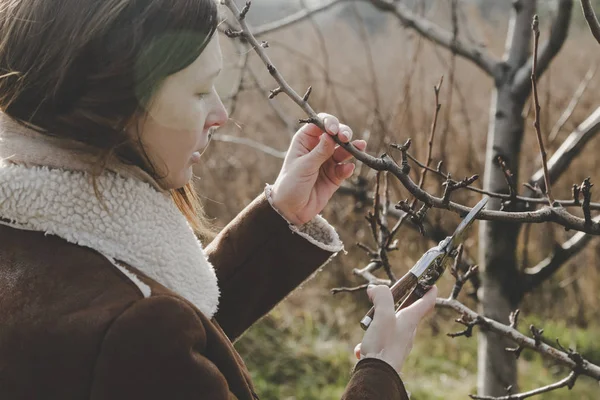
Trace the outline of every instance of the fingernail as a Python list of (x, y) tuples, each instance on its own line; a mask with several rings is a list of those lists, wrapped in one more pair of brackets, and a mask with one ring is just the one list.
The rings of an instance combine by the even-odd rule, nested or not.
[(330, 122), (330, 120), (328, 119), (325, 124), (327, 128), (328, 131), (334, 134), (337, 134), (339, 131), (339, 125), (335, 123)]
[(350, 138), (350, 136), (349, 132), (344, 130), (339, 134), (342, 135), (347, 140), (351, 139)]

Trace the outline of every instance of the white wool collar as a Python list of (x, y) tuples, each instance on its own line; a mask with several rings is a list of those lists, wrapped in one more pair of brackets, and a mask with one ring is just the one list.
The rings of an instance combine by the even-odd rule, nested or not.
[[(218, 306), (219, 291), (215, 271), (207, 260), (200, 243), (183, 215), (176, 206), (168, 194), (158, 192), (147, 183), (134, 178), (125, 178), (113, 173), (107, 173), (97, 179), (98, 187), (107, 211), (95, 196), (89, 173), (82, 171), (71, 171), (40, 166), (16, 165), (3, 160), (0, 164), (0, 217), (11, 221), (10, 225), (18, 228), (39, 231), (58, 236), (72, 243), (94, 249), (105, 256), (123, 272), (123, 267), (114, 262), (121, 261), (138, 269), (150, 277), (189, 300), (210, 319), (215, 313)], [(149, 296), (149, 288), (141, 283), (130, 271), (125, 270), (126, 275), (137, 285), (145, 296)]]

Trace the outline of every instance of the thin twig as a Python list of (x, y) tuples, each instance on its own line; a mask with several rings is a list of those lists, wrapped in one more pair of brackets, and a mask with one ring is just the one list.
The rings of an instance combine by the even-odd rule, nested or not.
[(540, 111), (541, 111), (539, 103), (536, 79), (537, 67), (537, 61), (539, 38), (540, 34), (539, 27), (539, 19), (536, 14), (533, 19), (532, 27), (534, 34), (534, 44), (533, 65), (531, 77), (534, 99), (535, 119), (534, 126), (536, 131), (544, 172), (545, 181), (546, 185), (545, 190), (548, 200), (550, 206), (553, 207), (554, 203), (554, 200), (552, 196), (547, 164), (547, 157), (541, 133), (540, 122)]
[[(419, 179), (418, 187), (422, 189), (425, 182), (426, 175), (433, 158), (433, 146), (441, 105), (439, 101), (439, 95), (443, 81), (443, 76), (441, 76), (439, 82), (434, 88), (435, 104), (434, 113), (431, 125), (430, 133), (428, 141), (428, 147), (426, 159), (427, 160), (425, 165), (421, 165), (422, 169), (421, 175)], [(392, 230), (391, 239), (393, 239), (410, 213), (407, 213), (398, 220)], [(403, 169), (408, 169), (405, 167), (408, 167), (406, 158), (408, 155), (408, 147), (404, 145), (405, 151), (402, 151), (403, 161)], [(414, 211), (418, 200), (417, 199), (413, 198), (409, 208)], [(406, 143), (410, 146), (409, 142)], [(424, 232), (423, 228), (422, 232)]]
[[(547, 204), (547, 200), (533, 197), (516, 196), (514, 197), (509, 194), (497, 193), (484, 190), (470, 185), (463, 188), (473, 192), (489, 196), (490, 197), (508, 201), (513, 200), (525, 203), (536, 204)], [(427, 167), (417, 159), (409, 153), (405, 153), (408, 158), (420, 167), (428, 170), (446, 181), (448, 180), (448, 175), (444, 173), (440, 170)], [(554, 201), (564, 207), (580, 207), (580, 203), (574, 200), (556, 200)], [(600, 203), (590, 203), (590, 210), (600, 210)]]
[[(376, 158), (358, 150), (351, 143), (343, 143), (336, 135), (333, 140), (346, 150), (359, 161), (364, 163), (371, 168), (378, 171), (387, 170), (396, 176), (407, 190), (419, 200), (429, 207), (444, 208), (457, 213), (462, 216), (469, 212), (471, 208), (452, 202), (446, 202), (445, 199), (436, 197), (419, 188), (405, 172), (387, 155)], [(538, 223), (552, 221), (570, 229), (578, 230), (593, 234), (600, 234), (600, 224), (594, 223), (589, 224), (583, 219), (575, 216), (562, 209), (555, 207), (531, 212), (508, 212), (485, 210), (478, 215), (478, 219), (483, 219), (499, 221), (522, 222), (533, 222)], [(253, 47), (267, 68), (269, 72), (277, 81), (284, 92), (309, 115), (309, 118), (302, 121), (314, 123), (322, 130), (326, 130), (322, 121), (308, 103), (303, 100), (289, 85), (271, 61), (262, 47), (250, 31), (244, 19), (240, 23), (244, 37)], [(240, 12), (233, 0), (222, 0), (237, 17)]]
[(589, 84), (596, 74), (598, 67), (597, 63), (589, 68), (584, 78), (580, 83), (578, 87), (571, 100), (559, 119), (558, 119), (553, 127), (549, 136), (549, 140), (550, 142), (554, 141), (561, 130), (569, 119), (573, 113), (579, 102), (589, 85)]
[(374, 6), (383, 11), (389, 12), (396, 16), (402, 24), (414, 30), (428, 40), (440, 45), (471, 61), (492, 77), (495, 75), (500, 62), (486, 48), (465, 43), (459, 40), (454, 40), (452, 32), (446, 30), (430, 21), (411, 12), (403, 2), (386, 0), (367, 0)]
[(489, 396), (485, 396), (469, 395), (472, 399), (477, 400), (520, 400), (524, 399), (552, 391), (558, 389), (565, 387), (568, 387), (569, 391), (573, 387), (579, 375), (577, 372), (573, 371), (567, 377), (555, 383), (526, 392), (504, 396), (497, 397)]

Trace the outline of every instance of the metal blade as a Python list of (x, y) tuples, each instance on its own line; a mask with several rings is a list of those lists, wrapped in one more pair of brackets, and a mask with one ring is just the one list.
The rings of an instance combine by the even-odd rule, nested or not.
[(474, 221), (479, 212), (484, 209), (490, 197), (485, 197), (476, 204), (458, 226), (452, 236), (452, 245), (455, 249), (464, 239), (465, 233)]

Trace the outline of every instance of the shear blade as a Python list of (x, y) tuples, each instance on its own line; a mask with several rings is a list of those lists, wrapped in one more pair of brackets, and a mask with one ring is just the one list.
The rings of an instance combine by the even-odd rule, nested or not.
[(465, 233), (475, 220), (476, 216), (483, 210), (487, 203), (490, 197), (484, 197), (475, 205), (467, 215), (461, 222), (456, 229), (453, 235), (452, 234), (453, 239), (452, 241), (453, 247), (457, 247), (463, 241)]

